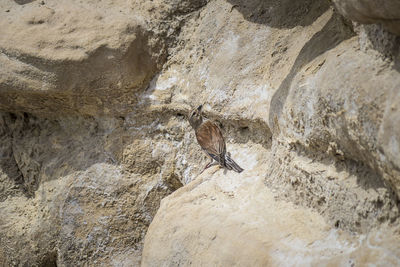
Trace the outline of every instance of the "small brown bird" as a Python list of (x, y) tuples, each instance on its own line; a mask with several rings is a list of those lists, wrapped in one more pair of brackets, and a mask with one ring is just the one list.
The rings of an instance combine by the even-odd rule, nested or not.
[(203, 120), (202, 111), (202, 105), (201, 105), (192, 111), (189, 115), (189, 122), (192, 127), (195, 131), (197, 141), (203, 150), (212, 161), (206, 165), (203, 171), (209, 167), (218, 164), (223, 167), (229, 170), (233, 170), (239, 173), (244, 170), (230, 158), (230, 153), (226, 151), (226, 147), (224, 139), (222, 133), (220, 129), (216, 124), (209, 120)]

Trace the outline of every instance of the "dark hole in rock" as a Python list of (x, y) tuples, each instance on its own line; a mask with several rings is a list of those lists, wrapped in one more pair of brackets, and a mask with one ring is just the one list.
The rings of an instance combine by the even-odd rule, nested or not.
[(25, 124), (29, 123), (29, 116), (25, 111), (23, 114), (24, 119), (24, 123), (27, 123)]
[(34, 1), (35, 0), (14, 0), (17, 4), (22, 5), (30, 3)]
[(243, 126), (245, 127), (240, 127), (240, 132), (243, 133), (247, 133), (249, 131), (249, 127), (247, 126)]
[(17, 117), (15, 114), (11, 113), (10, 114), (10, 118), (12, 123), (14, 123), (16, 121)]
[(42, 261), (41, 261), (39, 266), (46, 267), (57, 267), (57, 253), (58, 252), (55, 251), (51, 252), (43, 257)]

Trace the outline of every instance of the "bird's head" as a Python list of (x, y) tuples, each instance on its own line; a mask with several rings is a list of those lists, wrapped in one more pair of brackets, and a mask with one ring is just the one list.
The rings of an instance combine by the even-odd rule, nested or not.
[(189, 122), (190, 124), (193, 128), (195, 130), (200, 126), (203, 120), (202, 115), (202, 109), (203, 105), (201, 105), (191, 111), (189, 114)]

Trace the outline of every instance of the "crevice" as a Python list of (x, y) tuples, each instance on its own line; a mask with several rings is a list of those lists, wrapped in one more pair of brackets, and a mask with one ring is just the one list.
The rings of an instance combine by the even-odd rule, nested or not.
[(0, 114), (0, 121), (3, 127), (0, 131), (0, 141), (2, 141), (0, 144), (1, 153), (0, 164), (0, 171), (5, 173), (7, 178), (2, 181), (4, 190), (0, 192), (0, 201), (5, 200), (9, 195), (13, 195), (17, 194), (21, 192), (27, 196), (28, 195), (24, 187), (24, 177), (17, 160), (14, 149), (14, 145), (13, 128), (10, 124), (14, 124), (18, 117), (14, 114)]

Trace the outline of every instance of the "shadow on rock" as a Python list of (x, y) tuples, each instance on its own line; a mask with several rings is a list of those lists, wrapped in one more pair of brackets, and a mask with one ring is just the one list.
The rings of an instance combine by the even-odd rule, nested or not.
[(269, 123), (272, 127), (270, 128), (275, 128), (275, 119), (279, 118), (287, 97), (289, 94), (291, 84), (294, 78), (301, 69), (303, 67), (320, 55), (333, 48), (343, 41), (350, 38), (354, 35), (350, 28), (346, 25), (341, 17), (335, 13), (322, 29), (318, 32), (304, 45), (296, 59), (290, 71), (277, 90), (272, 97), (269, 118)]
[(246, 20), (260, 24), (265, 24), (271, 27), (278, 28), (293, 28), (297, 26), (306, 26), (311, 24), (330, 7), (330, 3), (327, 1), (305, 0), (298, 1), (284, 0), (277, 1), (269, 0), (262, 1), (258, 0), (252, 0), (248, 1), (244, 0), (228, 0), (228, 2), (232, 4), (232, 8), (236, 8), (243, 15)]

